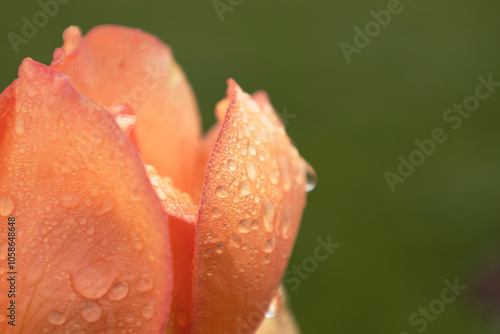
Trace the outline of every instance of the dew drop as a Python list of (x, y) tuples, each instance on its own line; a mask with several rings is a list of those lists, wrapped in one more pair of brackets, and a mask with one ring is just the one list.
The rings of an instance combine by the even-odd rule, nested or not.
[(271, 201), (267, 199), (266, 198), (263, 202), (263, 214), (264, 224), (267, 231), (269, 232), (273, 231), (274, 227), (275, 211), (275, 209)]
[(310, 192), (314, 190), (317, 184), (317, 175), (315, 171), (312, 166), (308, 163), (306, 161), (306, 168), (307, 182), (305, 190), (308, 192)]
[(122, 281), (122, 282), (117, 283), (109, 292), (107, 296), (108, 300), (112, 301), (116, 301), (121, 300), (128, 294), (129, 290), (129, 285), (126, 281)]
[(230, 237), (230, 242), (233, 246), (238, 248), (241, 247), (242, 240), (241, 239), (236, 233), (232, 233)]
[(249, 220), (245, 219), (244, 219), (240, 221), (238, 225), (240, 233), (249, 233), (251, 228), (251, 222)]
[(265, 315), (266, 318), (273, 318), (277, 315), (280, 310), (281, 306), (281, 298), (279, 294), (277, 294), (273, 299)]
[(80, 201), (78, 196), (75, 193), (71, 192), (66, 192), (61, 195), (60, 200), (61, 205), (65, 208), (76, 208), (79, 204)]
[(90, 225), (86, 230), (86, 235), (91, 236), (95, 233), (95, 229), (94, 225)]
[(251, 188), (250, 184), (246, 182), (242, 182), (240, 185), (240, 190), (241, 194), (245, 196), (251, 194)]
[(0, 195), (0, 215), (4, 217), (5, 217), (9, 215), (13, 212), (15, 205), (15, 204), (14, 200), (10, 194), (6, 193)]
[(256, 171), (255, 167), (250, 161), (246, 161), (245, 164), (245, 168), (247, 173), (250, 180), (253, 181), (255, 180), (257, 174)]
[(260, 202), (260, 195), (257, 193), (255, 193), (254, 196), (254, 201), (256, 204)]
[(220, 186), (216, 188), (216, 192), (217, 196), (221, 198), (225, 198), (228, 197), (229, 193), (228, 188), (224, 186)]
[(290, 165), (288, 159), (286, 155), (283, 154), (279, 156), (278, 161), (280, 171), (281, 181), (282, 186), (284, 191), (286, 192), (290, 190), (292, 182), (291, 178)]
[(209, 268), (211, 269), (208, 269), (207, 274), (209, 276), (213, 276), (213, 269)]
[(18, 115), (15, 121), (15, 130), (17, 134), (22, 135), (23, 135), (25, 131), (24, 124), (24, 118), (22, 114), (18, 114)]
[(225, 244), (224, 242), (220, 242), (217, 246), (217, 250), (215, 250), (219, 253), (222, 253), (223, 252), (225, 248)]
[(217, 235), (215, 231), (216, 230), (210, 229), (207, 233), (207, 238), (208, 242), (216, 242), (217, 240)]
[(130, 234), (131, 241), (133, 246), (135, 250), (139, 251), (143, 249), (144, 243), (136, 231), (131, 231)]
[(114, 206), (114, 204), (112, 200), (110, 199), (107, 200), (103, 201), (99, 207), (98, 206), (94, 212), (94, 213), (97, 217), (102, 216), (107, 213), (113, 210)]
[(250, 155), (255, 156), (257, 152), (256, 148), (254, 143), (250, 142), (248, 146), (248, 150), (250, 154)]
[(89, 299), (96, 299), (101, 297), (109, 291), (114, 281), (115, 277), (114, 271), (111, 264), (103, 260), (98, 260), (74, 273), (71, 280), (74, 290), (83, 296)]
[(63, 324), (67, 321), (68, 317), (66, 314), (55, 311), (53, 311), (48, 314), (48, 321), (52, 324), (58, 326)]
[(229, 160), (228, 164), (229, 168), (231, 171), (235, 171), (237, 169), (237, 165), (236, 161), (231, 159), (232, 160)]
[(149, 303), (144, 306), (141, 312), (142, 315), (145, 320), (150, 320), (153, 318), (155, 309), (155, 305), (153, 301), (150, 301)]
[(96, 322), (100, 319), (102, 314), (102, 310), (100, 306), (95, 302), (88, 302), (84, 303), (80, 313), (83, 319), (90, 323), (92, 323)]
[(213, 208), (212, 211), (212, 216), (216, 218), (220, 217), (222, 216), (222, 212), (221, 210), (217, 208)]
[(142, 293), (147, 292), (152, 290), (154, 285), (154, 281), (150, 275), (143, 274), (137, 281), (135, 285), (135, 289), (140, 293)]
[(259, 228), (260, 222), (259, 220), (255, 219), (252, 222), (252, 228), (253, 230), (257, 230)]
[(276, 241), (275, 240), (274, 236), (270, 239), (268, 240), (264, 243), (263, 248), (265, 252), (270, 253), (274, 250)]
[(292, 218), (290, 210), (288, 205), (283, 205), (282, 209), (282, 213), (281, 218), (282, 216), (282, 233), (284, 238), (287, 239), (291, 236), (290, 235), (292, 224)]

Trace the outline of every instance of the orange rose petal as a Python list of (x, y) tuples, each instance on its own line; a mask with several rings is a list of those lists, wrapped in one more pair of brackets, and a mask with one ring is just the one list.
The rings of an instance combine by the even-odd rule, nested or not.
[(110, 115), (102, 106), (77, 92), (70, 83), (68, 77), (30, 59), (25, 59), (20, 68), (19, 77), (0, 97), (0, 124), (5, 125), (0, 143), (0, 214), (4, 222), (0, 226), (0, 267), (3, 273), (0, 278), (0, 305), (8, 305), (6, 274), (8, 270), (6, 256), (7, 216), (16, 216), (16, 327), (8, 326), (4, 308), (1, 312), (0, 333), (42, 333), (46, 332), (91, 333), (118, 332), (159, 333), (168, 318), (171, 299), (172, 273), (166, 214), (148, 179), (141, 160), (136, 151)]
[(201, 134), (201, 127), (196, 100), (189, 84), (182, 70), (175, 61), (170, 48), (154, 36), (137, 29), (109, 25), (94, 27), (82, 39), (79, 28), (72, 26), (64, 32), (64, 46), (54, 52), (54, 59), (52, 67), (69, 75), (73, 84), (79, 91), (106, 106), (125, 103), (132, 109), (137, 118), (134, 130), (135, 141), (145, 162), (154, 166), (160, 175), (171, 177), (178, 189), (191, 193), (195, 187), (193, 175), (197, 157), (196, 151)]
[(173, 186), (171, 179), (167, 177), (160, 177), (152, 166), (146, 165), (146, 170), (153, 186), (158, 196), (162, 201), (165, 211), (169, 217), (169, 230), (171, 238), (171, 243), (173, 270), (174, 275), (173, 282), (172, 302), (170, 317), (164, 333), (174, 334), (188, 333), (190, 327), (192, 308), (193, 272), (193, 264), (194, 244), (196, 215), (198, 210), (198, 206), (194, 204), (189, 195), (181, 192)]
[(217, 141), (213, 149), (206, 173), (199, 213), (195, 244), (195, 267), (192, 333), (236, 333), (250, 323), (246, 319), (253, 316), (249, 330), (256, 330), (270, 302), (277, 291), (293, 247), (298, 230), (306, 198), (306, 164), (290, 141), (280, 120), (272, 109), (262, 108), (232, 80), (229, 80), (228, 97), (230, 103)]

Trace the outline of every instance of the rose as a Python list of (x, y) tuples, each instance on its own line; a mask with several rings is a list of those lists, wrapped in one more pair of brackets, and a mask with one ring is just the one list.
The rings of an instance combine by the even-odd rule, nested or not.
[[(55, 51), (52, 65), (48, 67), (27, 58), (20, 67), (19, 76), (0, 96), (0, 216), (16, 216), (17, 231), (16, 284), (16, 327), (0, 322), (1, 332), (109, 332), (126, 330), (139, 333), (159, 333), (164, 327), (168, 333), (245, 333), (257, 330), (279, 286), (297, 234), (305, 201), (308, 165), (292, 144), (264, 92), (248, 95), (232, 80), (228, 81), (227, 98), (217, 104), (216, 113), (219, 121), (205, 136), (201, 136), (197, 105), (190, 86), (168, 47), (154, 37), (139, 30), (115, 26), (102, 26), (92, 29), (84, 38), (77, 27), (69, 27), (64, 34), (64, 46)], [(6, 257), (7, 224), (2, 222), (0, 252), (3, 273), (8, 271)], [(293, 326), (290, 316), (284, 313), (274, 318), (282, 326)], [(8, 304), (7, 293), (1, 293), (1, 305)], [(9, 283), (2, 277), (0, 286), (5, 292)], [(266, 322), (261, 331), (277, 327)]]

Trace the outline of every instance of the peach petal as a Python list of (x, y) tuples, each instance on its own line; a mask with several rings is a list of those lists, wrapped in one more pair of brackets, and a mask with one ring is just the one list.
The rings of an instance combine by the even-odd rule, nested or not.
[(229, 80), (228, 96), (229, 106), (219, 136), (211, 154), (207, 167), (196, 229), (193, 314), (191, 333), (235, 333), (244, 326), (250, 325), (245, 320), (252, 314), (258, 316), (246, 330), (255, 330), (262, 320), (270, 301), (277, 291), (293, 247), (298, 230), (306, 198), (306, 163), (300, 156), (287, 135), (283, 125), (267, 100), (255, 101), (238, 86), (233, 80)]
[[(0, 215), (16, 217), (16, 306), (17, 320), (16, 327), (8, 326), (6, 321), (0, 322), (0, 333), (79, 332), (93, 333), (109, 331), (128, 331), (136, 333), (159, 333), (164, 326), (168, 317), (171, 300), (172, 274), (167, 216), (146, 175), (143, 164), (135, 149), (107, 111), (99, 104), (77, 92), (70, 83), (68, 77), (28, 58), (21, 65), (18, 78), (0, 97), (0, 122), (1, 126), (0, 157), (0, 174), (1, 186)], [(7, 291), (8, 283), (4, 274), (0, 277), (0, 291)], [(0, 253), (2, 274), (7, 272), (7, 262)], [(1, 293), (0, 305), (8, 305), (7, 293)], [(0, 235), (7, 236), (7, 224), (0, 224)]]
[(106, 106), (112, 106), (118, 104), (127, 104), (133, 111), (137, 118), (134, 129), (135, 142), (145, 162), (154, 166), (160, 175), (170, 177), (181, 191), (192, 193), (196, 187), (193, 176), (197, 159), (197, 149), (201, 134), (201, 127), (196, 100), (189, 84), (181, 68), (175, 61), (170, 48), (154, 36), (137, 29), (108, 25), (94, 27), (82, 39), (80, 30), (76, 27), (69, 27), (64, 34), (64, 46), (55, 51), (52, 67), (67, 74), (76, 88), (85, 95)]

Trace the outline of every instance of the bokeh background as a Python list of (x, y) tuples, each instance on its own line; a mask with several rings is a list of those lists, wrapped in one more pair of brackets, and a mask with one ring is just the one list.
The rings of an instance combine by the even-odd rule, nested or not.
[[(21, 35), (22, 17), (31, 18), (40, 8), (36, 1), (3, 0), (0, 7), (0, 85), (3, 89), (15, 79), (20, 62), (27, 56), (49, 65), (53, 50), (62, 44), (62, 31), (69, 25), (79, 25), (84, 33), (97, 24), (112, 23), (141, 28), (158, 36), (172, 47), (197, 93), (205, 130), (214, 122), (213, 105), (224, 96), (226, 78), (234, 77), (246, 91), (267, 90), (276, 109), (294, 116), (288, 118), (287, 130), (301, 152), (315, 168), (319, 179), (317, 188), (309, 194), (307, 207), (290, 265), (299, 265), (312, 256), (320, 238), (328, 238), (342, 245), (294, 290), (289, 293), (294, 311), (304, 333), (416, 333), (422, 326), (412, 326), (408, 320), (410, 315), (440, 297), (446, 279), (468, 286), (467, 290), (429, 323), (424, 333), (500, 333), (500, 274), (491, 267), (500, 261), (500, 86), (456, 131), (442, 120), (444, 111), (474, 93), (480, 75), (500, 81), (500, 2), (493, 0), (401, 0), (403, 10), (348, 63), (339, 46), (342, 41), (353, 45), (356, 25), (362, 29), (372, 18), (370, 11), (387, 9), (388, 0), (340, 1), (294, 1), (220, 0), (234, 9), (224, 13), (222, 22), (211, 0), (155, 1), (68, 1), (48, 23), (15, 53), (7, 37), (9, 31)], [(414, 140), (430, 137), (432, 129), (443, 128), (449, 137), (392, 193), (384, 177), (384, 171), (397, 172), (399, 154), (406, 157), (416, 148)], [(479, 296), (491, 298), (485, 307)]]

